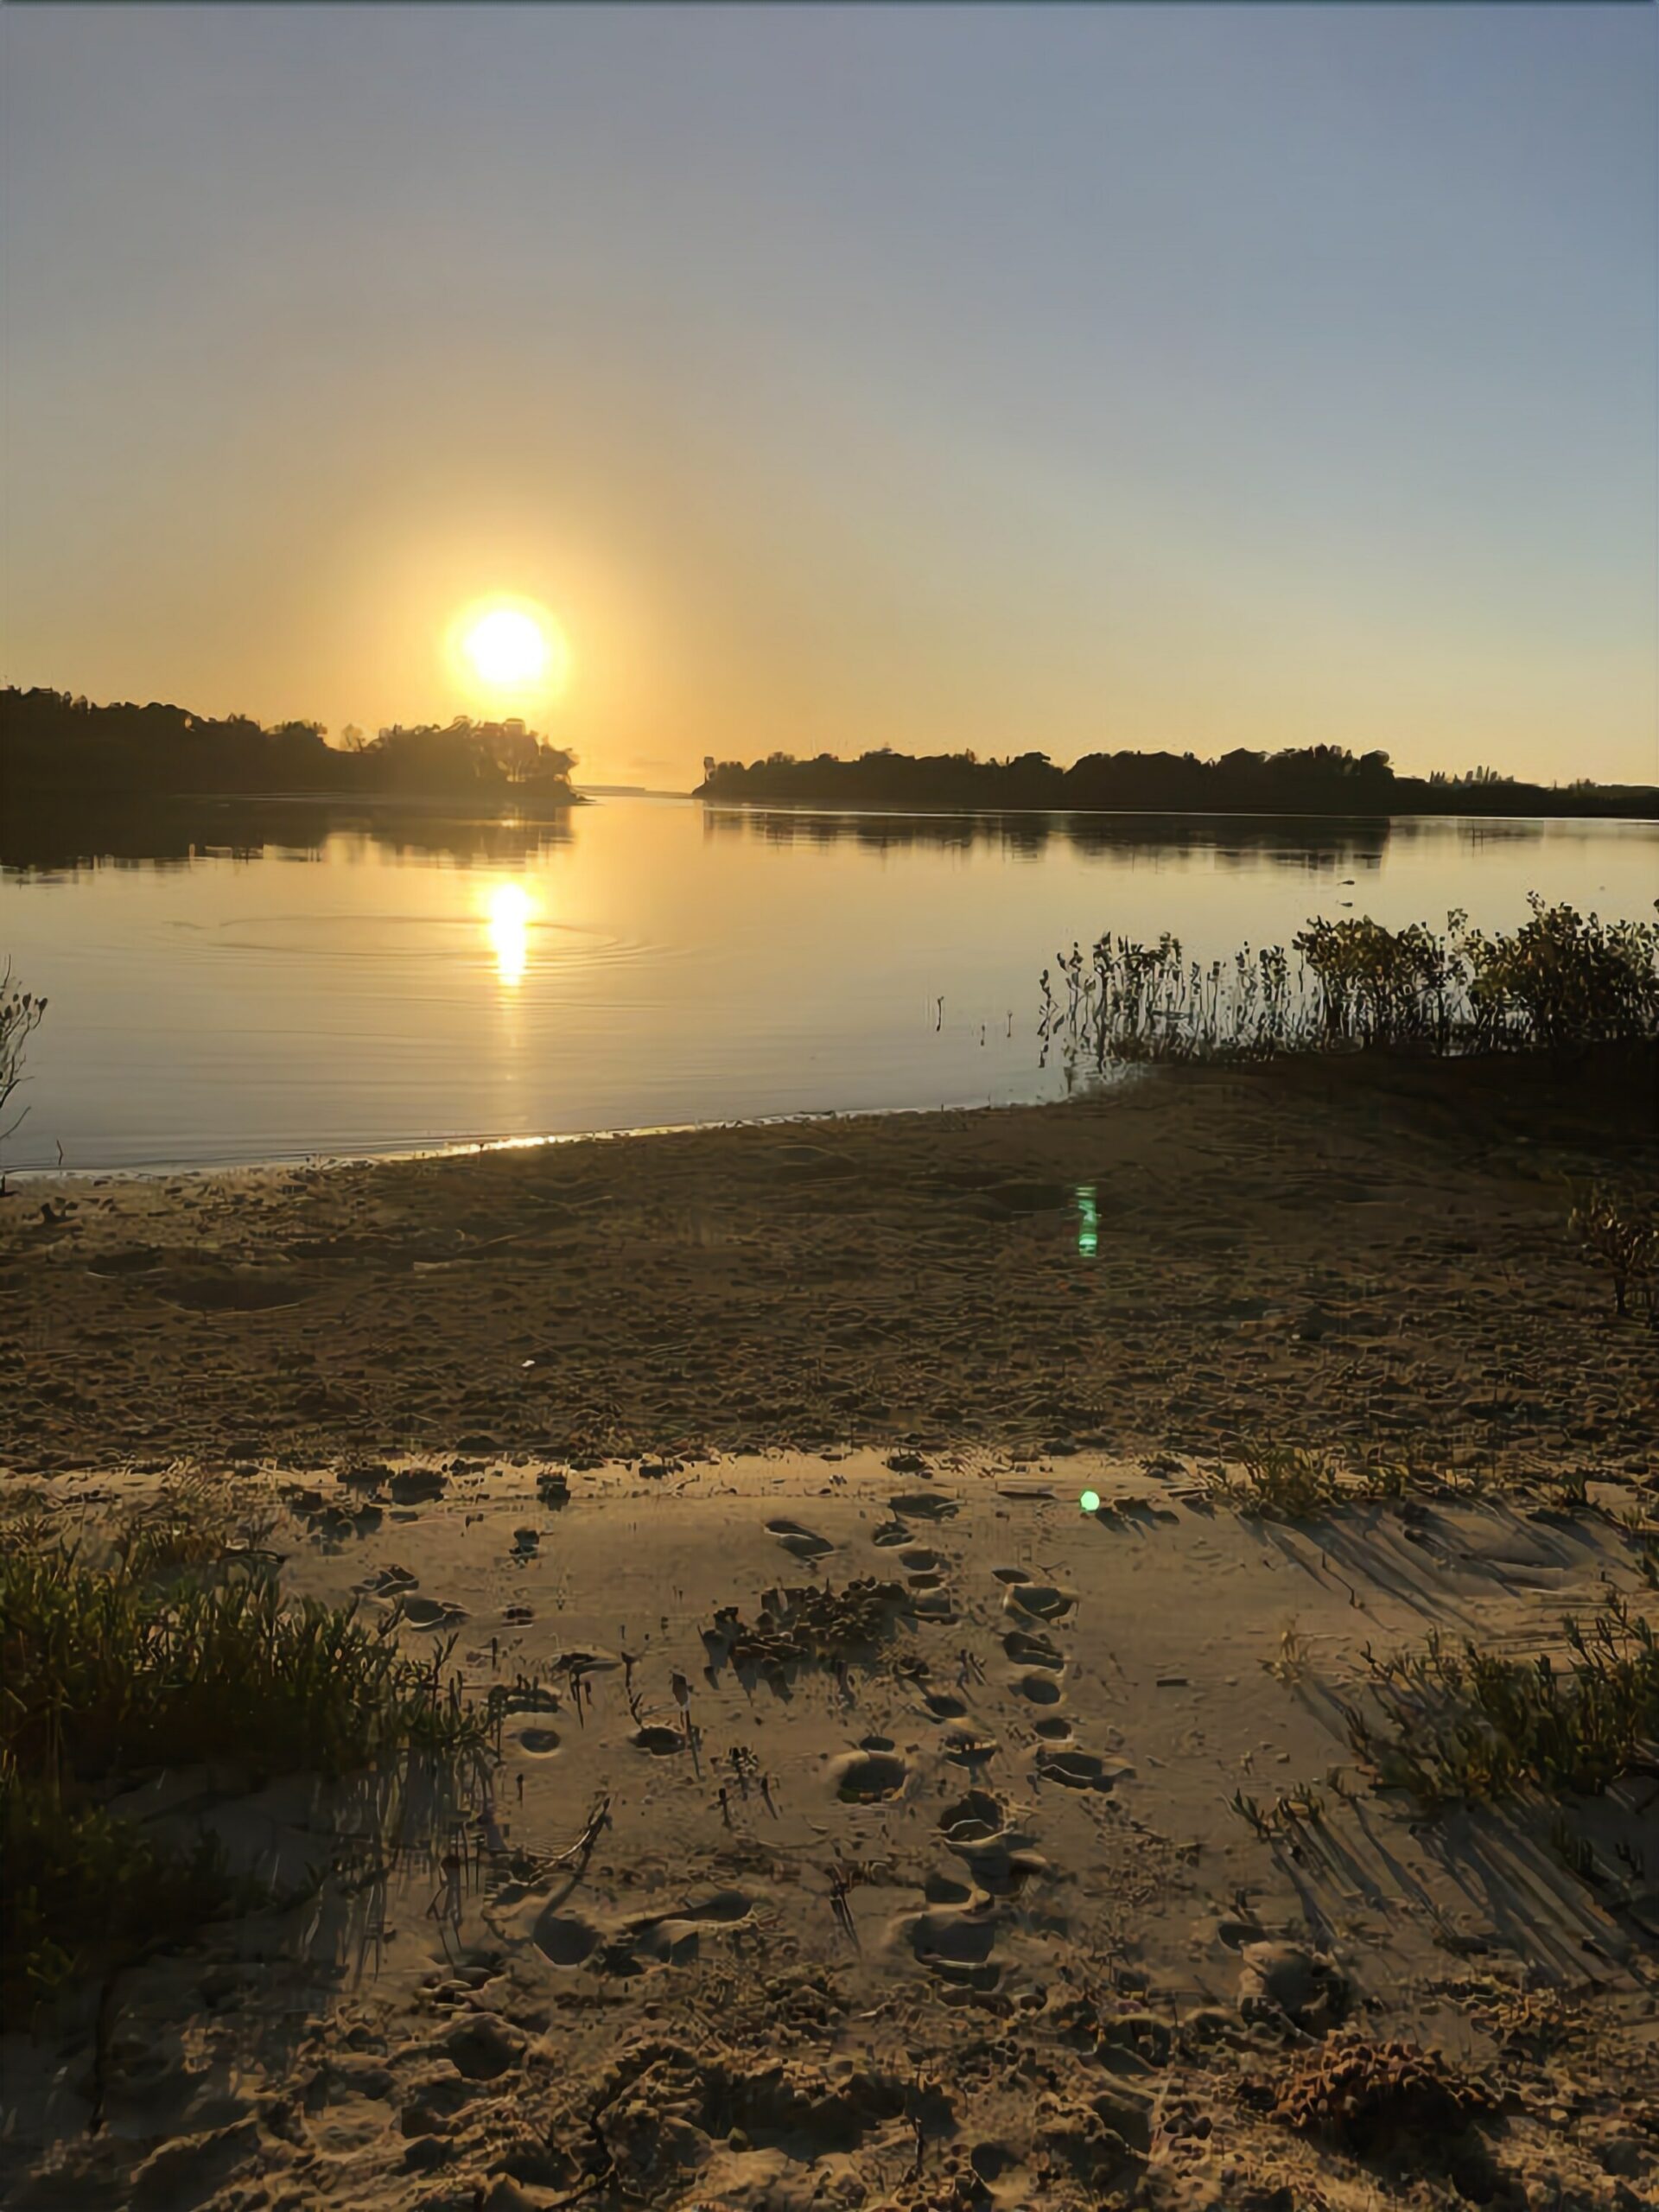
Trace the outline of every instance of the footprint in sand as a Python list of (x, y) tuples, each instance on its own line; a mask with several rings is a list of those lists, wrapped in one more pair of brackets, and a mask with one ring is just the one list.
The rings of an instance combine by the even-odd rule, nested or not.
[(1002, 1897), (1016, 1895), (1027, 1883), (1047, 1872), (1047, 1861), (1030, 1847), (1029, 1838), (1009, 1827), (1005, 1809), (988, 1791), (974, 1789), (941, 1814), (938, 1825), (949, 1847), (966, 1862), (976, 1887), (988, 1895)]
[(671, 1915), (652, 1916), (630, 1923), (623, 1939), (634, 1959), (680, 1966), (692, 1962), (698, 1955), (702, 1935), (748, 1922), (752, 1913), (752, 1901), (741, 1892), (728, 1890), (686, 1904)]
[(550, 1755), (559, 1748), (560, 1738), (556, 1732), (548, 1728), (531, 1727), (521, 1732), (518, 1739), (522, 1749), (533, 1756), (543, 1757)]
[(1011, 1614), (1049, 1621), (1060, 1619), (1075, 1607), (1076, 1597), (1052, 1586), (1024, 1581), (1009, 1584), (1003, 1598), (1004, 1610)]
[(1010, 1686), (1014, 1693), (1032, 1704), (1051, 1706), (1059, 1702), (1062, 1694), (1060, 1685), (1052, 1672), (1034, 1670), (1013, 1678)]
[(873, 1803), (892, 1799), (901, 1793), (909, 1777), (909, 1766), (888, 1738), (871, 1738), (857, 1749), (831, 1761), (830, 1772), (837, 1797), (845, 1803)]
[(983, 1765), (996, 1755), (999, 1747), (995, 1741), (982, 1735), (971, 1728), (956, 1727), (948, 1731), (943, 1740), (944, 1755), (953, 1763), (971, 1769)]
[(798, 1559), (810, 1562), (820, 1559), (835, 1548), (832, 1543), (815, 1532), (791, 1520), (778, 1519), (766, 1523), (766, 1531), (778, 1538), (784, 1548)]
[(631, 1738), (634, 1746), (654, 1756), (664, 1757), (683, 1751), (687, 1747), (687, 1738), (682, 1732), (662, 1726), (645, 1726), (638, 1729)]
[(1003, 1810), (998, 1800), (987, 1790), (973, 1789), (942, 1812), (937, 1823), (948, 1841), (960, 1846), (983, 1843), (1002, 1834), (1005, 1824)]
[(898, 1932), (918, 1962), (936, 1979), (964, 1990), (988, 1991), (997, 1986), (1002, 1970), (992, 1957), (996, 1935), (996, 1910), (988, 1899), (975, 1899), (961, 1906), (933, 1905), (900, 1923)]
[(152, 1272), (162, 1265), (162, 1254), (152, 1248), (135, 1247), (109, 1252), (89, 1259), (86, 1263), (88, 1272), (99, 1277), (118, 1280), (123, 1277)]
[(1077, 1750), (1041, 1751), (1036, 1763), (1039, 1776), (1068, 1788), (1084, 1790), (1109, 1791), (1117, 1781), (1133, 1776), (1134, 1769), (1128, 1763), (1105, 1759), (1095, 1754)]
[(994, 1579), (1006, 1585), (1027, 1584), (1033, 1580), (1033, 1577), (1024, 1570), (1016, 1567), (1003, 1567), (992, 1569)]
[(1033, 1725), (1035, 1734), (1048, 1742), (1062, 1743), (1070, 1739), (1073, 1732), (1071, 1723), (1062, 1717), (1053, 1716), (1039, 1719)]
[(1050, 1639), (1039, 1634), (1016, 1630), (1009, 1632), (1003, 1639), (1003, 1649), (1007, 1657), (1018, 1666), (1040, 1668), (1055, 1672), (1063, 1671), (1065, 1657)]
[(413, 1627), (423, 1630), (435, 1630), (459, 1623), (467, 1618), (465, 1609), (455, 1605), (428, 1598), (405, 1596), (400, 1600), (402, 1617)]
[(601, 1930), (581, 1916), (549, 1910), (542, 1913), (532, 1930), (532, 1941), (554, 1966), (569, 1968), (580, 1967), (590, 1957), (601, 1941)]
[(948, 1692), (928, 1692), (924, 1694), (923, 1702), (930, 1716), (937, 1721), (949, 1721), (963, 1718), (968, 1709), (963, 1700)]
[(702, 1934), (735, 1927), (751, 1920), (753, 1901), (741, 1891), (725, 1891), (688, 1902), (669, 1913), (647, 1916), (630, 1921), (607, 1940), (602, 1929), (578, 1914), (547, 1908), (531, 1929), (532, 1941), (554, 1966), (569, 1968), (591, 1965), (594, 1970), (619, 1978), (636, 1977), (652, 1965), (684, 1965), (696, 1959)]
[(893, 1496), (887, 1501), (893, 1515), (902, 1520), (918, 1520), (938, 1522), (955, 1516), (959, 1510), (957, 1500), (946, 1495), (931, 1492), (918, 1492)]
[(895, 1519), (881, 1523), (872, 1532), (871, 1542), (878, 1548), (890, 1548), (910, 1543), (912, 1532), (903, 1521)]

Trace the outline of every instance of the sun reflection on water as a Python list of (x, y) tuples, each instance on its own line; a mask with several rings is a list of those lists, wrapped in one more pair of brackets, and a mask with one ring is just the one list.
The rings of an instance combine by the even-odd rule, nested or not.
[(535, 902), (521, 885), (508, 883), (493, 887), (488, 896), (486, 910), (486, 935), (494, 957), (499, 982), (509, 988), (516, 988), (523, 980), (528, 963), (529, 930), (537, 911)]

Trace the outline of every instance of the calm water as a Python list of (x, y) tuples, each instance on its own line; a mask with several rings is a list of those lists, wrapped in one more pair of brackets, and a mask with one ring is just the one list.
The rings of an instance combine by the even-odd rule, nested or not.
[(1433, 823), (1360, 826), (1143, 817), (1021, 817), (984, 823), (730, 815), (674, 800), (614, 799), (588, 804), (556, 829), (421, 822), (340, 824), (300, 808), (207, 811), (98, 836), (10, 831), (0, 874), (0, 955), (53, 1004), (29, 1052), (29, 1116), (8, 1150), (13, 1164), (86, 1168), (205, 1165), (810, 1111), (1035, 1100), (1063, 1092), (1064, 1072), (1039, 1065), (1036, 978), (1060, 947), (1110, 929), (1147, 938), (1170, 928), (1202, 957), (1288, 936), (1314, 912), (1438, 920), (1456, 904), (1488, 925), (1521, 919), (1529, 888), (1612, 916), (1649, 914), (1659, 882), (1659, 826), (1643, 824)]

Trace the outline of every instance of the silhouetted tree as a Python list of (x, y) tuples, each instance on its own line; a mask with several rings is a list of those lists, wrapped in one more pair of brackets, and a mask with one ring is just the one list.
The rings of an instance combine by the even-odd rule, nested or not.
[(92, 798), (142, 795), (380, 795), (554, 806), (573, 803), (568, 779), (576, 756), (547, 742), (520, 721), (392, 726), (369, 741), (348, 724), (341, 748), (330, 747), (320, 722), (293, 719), (267, 730), (245, 715), (205, 718), (162, 703), (96, 705), (54, 690), (11, 689), (0, 695), (0, 799), (54, 798), (83, 803)]

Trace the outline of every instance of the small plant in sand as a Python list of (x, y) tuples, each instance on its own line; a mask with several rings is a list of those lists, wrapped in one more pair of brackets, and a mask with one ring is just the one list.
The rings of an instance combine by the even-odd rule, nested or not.
[(1291, 1445), (1260, 1444), (1244, 1448), (1236, 1476), (1224, 1469), (1210, 1479), (1211, 1488), (1246, 1511), (1280, 1520), (1296, 1521), (1319, 1517), (1340, 1499), (1344, 1488), (1338, 1466), (1328, 1454)]
[(1659, 1220), (1651, 1204), (1629, 1192), (1598, 1182), (1583, 1187), (1576, 1194), (1570, 1217), (1570, 1227), (1577, 1236), (1585, 1257), (1605, 1272), (1612, 1291), (1616, 1314), (1622, 1318), (1628, 1314), (1632, 1290), (1643, 1296), (1650, 1325), (1659, 1313)]
[(221, 1481), (200, 1473), (181, 1473), (164, 1481), (154, 1494), (126, 1512), (113, 1538), (115, 1553), (130, 1574), (138, 1580), (239, 1560), (269, 1558), (259, 1548), (276, 1524), (275, 1514), (250, 1519), (241, 1510), (236, 1492)]
[(146, 1770), (199, 1765), (225, 1766), (252, 1782), (283, 1772), (392, 1777), (416, 1755), (442, 1769), (484, 1760), (500, 1728), (496, 1700), (468, 1703), (446, 1673), (448, 1646), (423, 1665), (398, 1646), (395, 1620), (370, 1625), (351, 1610), (286, 1602), (269, 1573), (232, 1568), (227, 1579), (177, 1578), (181, 1522), (164, 1515), (128, 1522), (113, 1564), (97, 1565), (61, 1540), (0, 1547), (0, 1761), (7, 1874), (0, 1914), (0, 1980), (7, 2010), (23, 2009), (90, 1956), (118, 1961), (140, 1936), (155, 1942), (232, 1902), (245, 1891), (209, 1846), (181, 1854), (109, 1813), (106, 1802)]
[(1561, 1627), (1569, 1657), (1562, 1667), (1543, 1653), (1532, 1659), (1510, 1658), (1467, 1642), (1454, 1650), (1435, 1632), (1422, 1653), (1378, 1659), (1367, 1649), (1371, 1696), (1381, 1714), (1380, 1725), (1354, 1707), (1344, 1708), (1351, 1741), (1384, 1786), (1402, 1786), (1426, 1805), (1503, 1800), (1531, 1790), (1550, 1797), (1599, 1796), (1638, 1769), (1649, 1769), (1659, 1756), (1659, 1639), (1652, 1623), (1617, 1596), (1586, 1625), (1569, 1618)]
[(1282, 1625), (1275, 1654), (1262, 1662), (1265, 1670), (1276, 1680), (1288, 1687), (1300, 1681), (1307, 1671), (1310, 1656), (1308, 1647), (1295, 1616), (1289, 1616)]
[[(27, 1042), (43, 1018), (48, 1004), (46, 998), (24, 991), (15, 980), (10, 961), (0, 973), (0, 1144), (3, 1144), (20, 1125), (27, 1109), (13, 1109), (12, 1102), (23, 1078), (22, 1072)], [(0, 1196), (4, 1193), (5, 1179), (3, 1170), (0, 1168)]]

